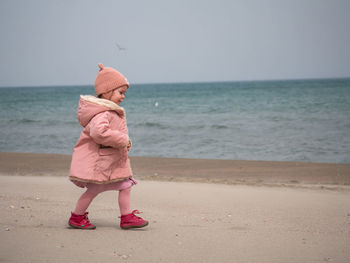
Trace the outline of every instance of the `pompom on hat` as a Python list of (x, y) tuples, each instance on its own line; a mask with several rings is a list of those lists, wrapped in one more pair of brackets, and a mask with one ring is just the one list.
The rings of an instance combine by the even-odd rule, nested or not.
[(129, 83), (127, 80), (121, 73), (114, 69), (110, 67), (104, 67), (103, 64), (99, 63), (98, 65), (100, 69), (97, 75), (95, 82), (95, 88), (97, 96), (106, 93), (115, 89), (123, 86), (127, 86), (129, 89)]

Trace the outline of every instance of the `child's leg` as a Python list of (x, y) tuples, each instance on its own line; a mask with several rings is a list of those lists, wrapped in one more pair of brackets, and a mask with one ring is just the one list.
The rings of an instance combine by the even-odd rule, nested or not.
[(123, 229), (137, 228), (141, 228), (147, 226), (149, 222), (135, 215), (141, 213), (137, 210), (135, 210), (131, 212), (130, 207), (130, 197), (131, 187), (128, 188), (120, 191), (119, 192), (119, 197), (118, 199), (121, 216), (120, 219), (120, 227)]
[(118, 201), (121, 215), (126, 215), (131, 213), (130, 206), (130, 197), (131, 187), (128, 188), (120, 191), (119, 190), (119, 194)]
[(83, 193), (77, 202), (76, 207), (74, 211), (75, 214), (79, 215), (83, 215), (86, 211), (93, 199), (97, 196), (99, 192), (95, 191), (91, 190), (93, 189), (88, 188), (85, 193)]

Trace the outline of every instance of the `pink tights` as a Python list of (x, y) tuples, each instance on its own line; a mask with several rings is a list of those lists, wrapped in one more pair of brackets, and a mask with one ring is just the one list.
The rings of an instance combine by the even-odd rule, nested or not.
[[(74, 211), (74, 213), (80, 215), (84, 214), (92, 201), (101, 191), (99, 191), (93, 188), (88, 188), (85, 193), (83, 193), (77, 202), (76, 207)], [(121, 215), (131, 214), (130, 205), (130, 197), (131, 187), (128, 188), (123, 190), (119, 190), (118, 202)]]

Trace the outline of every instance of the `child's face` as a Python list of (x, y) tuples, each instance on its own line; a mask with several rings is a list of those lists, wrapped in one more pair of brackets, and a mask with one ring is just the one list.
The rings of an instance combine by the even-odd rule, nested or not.
[(120, 105), (122, 102), (124, 100), (127, 89), (127, 86), (123, 86), (121, 87), (116, 89), (112, 91), (112, 96), (111, 94), (110, 100), (117, 104), (118, 105)]

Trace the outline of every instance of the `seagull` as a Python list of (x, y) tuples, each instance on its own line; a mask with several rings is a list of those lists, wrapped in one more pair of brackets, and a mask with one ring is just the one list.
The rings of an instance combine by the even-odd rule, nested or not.
[(117, 46), (119, 51), (124, 51), (127, 49), (123, 47), (121, 47), (117, 42), (116, 45)]

